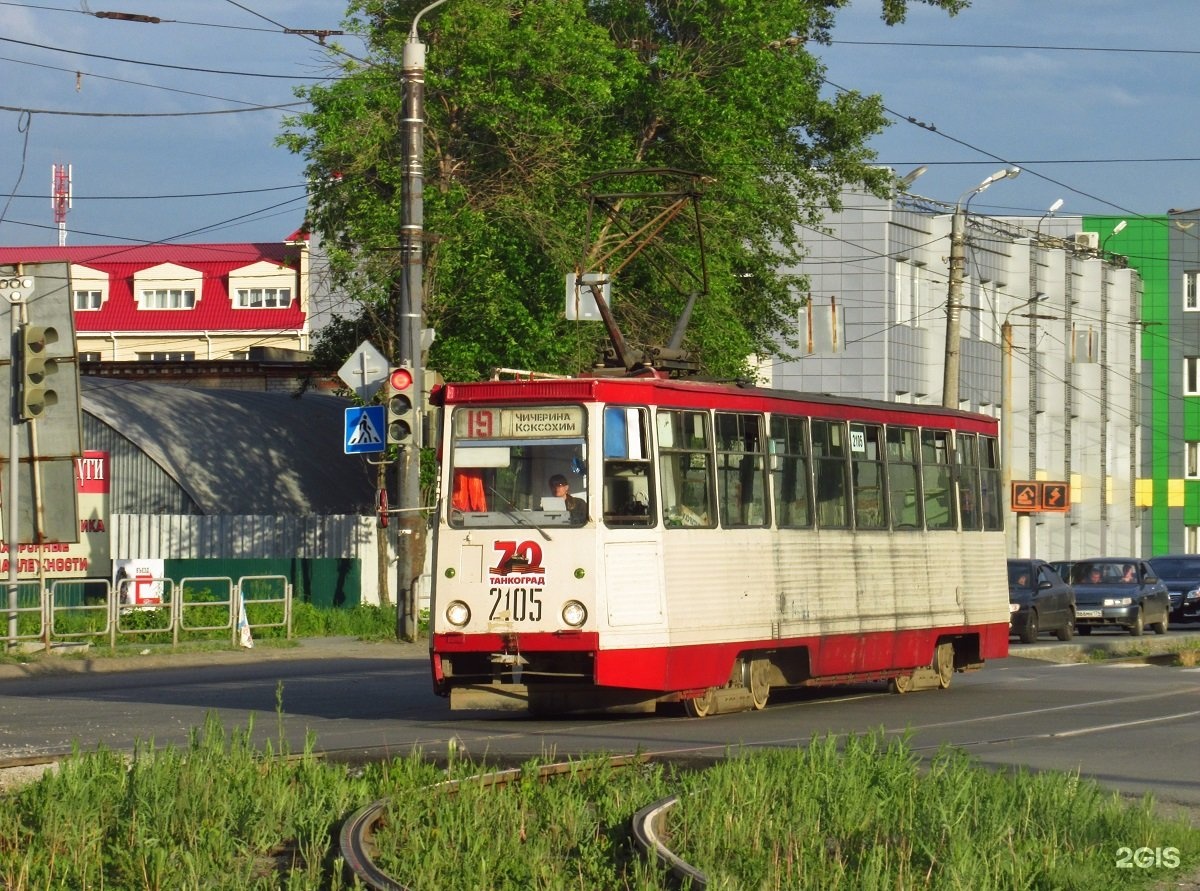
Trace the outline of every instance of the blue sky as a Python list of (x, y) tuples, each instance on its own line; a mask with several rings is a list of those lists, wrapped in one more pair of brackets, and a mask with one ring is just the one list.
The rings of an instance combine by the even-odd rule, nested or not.
[[(329, 74), (324, 52), (310, 40), (282, 29), (339, 29), (345, 4), (319, 0), (32, 0), (28, 3), (0, 2), (0, 106), (34, 110), (31, 115), (0, 109), (0, 244), (57, 244), (58, 234), (49, 197), (53, 163), (72, 166), (74, 201), (67, 218), (68, 244), (150, 241), (218, 242), (282, 240), (302, 224), (304, 209), (303, 165), (297, 157), (274, 145), (285, 111), (248, 111), (234, 114), (180, 115), (295, 102), (294, 87)], [(81, 9), (128, 12), (160, 17), (158, 24), (111, 20), (81, 13)], [(347, 49), (361, 50), (359, 41), (342, 37)]]
[[(1058, 198), (1064, 198), (1063, 214), (1162, 214), (1170, 208), (1200, 208), (1200, 50), (1194, 49), (1200, 7), (1186, 0), (979, 0), (955, 18), (925, 6), (914, 6), (906, 23), (890, 29), (879, 20), (879, 2), (856, 0), (840, 16), (833, 46), (818, 50), (827, 67), (827, 80), (843, 88), (882, 95), (894, 124), (872, 142), (881, 161), (903, 173), (924, 163), (930, 170), (911, 186), (915, 193), (950, 203), (1010, 161), (1024, 168), (1020, 177), (994, 185), (971, 203), (975, 213), (1040, 215)], [(908, 117), (936, 127), (936, 132), (908, 121)]]
[[(300, 160), (274, 145), (284, 111), (199, 115), (193, 113), (293, 102), (292, 87), (329, 74), (323, 52), (310, 41), (281, 29), (338, 29), (345, 5), (339, 0), (73, 0), (0, 2), (0, 113), (0, 244), (55, 244), (58, 237), (49, 198), (52, 163), (72, 164), (75, 201), (67, 219), (68, 244), (144, 241), (280, 241), (303, 220), (304, 187)], [(971, 203), (976, 213), (1039, 214), (1061, 196), (1063, 213), (1150, 214), (1200, 206), (1200, 159), (1200, 148), (1200, 50), (1191, 50), (1200, 16), (1192, 0), (982, 0), (953, 19), (938, 10), (914, 5), (907, 24), (889, 29), (879, 21), (879, 0), (856, 0), (840, 14), (832, 47), (813, 47), (827, 65), (827, 81), (844, 88), (882, 94), (895, 124), (873, 142), (880, 160), (904, 172), (922, 163), (930, 167), (912, 191), (950, 203), (1009, 160), (1026, 168), (1021, 177), (997, 184)], [(82, 13), (89, 8), (160, 16), (160, 24), (116, 21)], [(354, 39), (341, 38), (351, 52), (362, 48)], [(935, 132), (907, 121), (908, 116), (937, 128)]]

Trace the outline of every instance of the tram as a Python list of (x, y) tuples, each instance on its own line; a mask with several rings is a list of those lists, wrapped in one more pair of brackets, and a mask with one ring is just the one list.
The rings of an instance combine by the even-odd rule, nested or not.
[(435, 690), (455, 709), (527, 709), (538, 714), (597, 710), (650, 711), (665, 703), (679, 703), (690, 716), (764, 708), (773, 689), (886, 680), (895, 692), (948, 687), (954, 674), (1008, 655), (1009, 613), (996, 419), (955, 410), (651, 376), (507, 380), (446, 384), (440, 445), (442, 491), (437, 517), (431, 608), (431, 666)]

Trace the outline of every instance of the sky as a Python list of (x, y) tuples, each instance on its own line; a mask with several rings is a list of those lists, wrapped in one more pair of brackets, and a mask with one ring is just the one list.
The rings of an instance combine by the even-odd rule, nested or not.
[[(281, 241), (302, 224), (305, 200), (302, 159), (275, 145), (287, 109), (256, 109), (296, 102), (292, 89), (330, 75), (326, 55), (313, 39), (283, 29), (339, 29), (345, 4), (340, 0), (0, 0), (0, 245), (57, 244), (59, 236), (50, 199), (52, 164), (72, 165), (73, 205), (66, 218), (67, 244)], [(1200, 206), (1200, 50), (1190, 49), (1200, 18), (1193, 0), (981, 0), (955, 17), (915, 3), (905, 24), (890, 29), (879, 20), (880, 0), (855, 0), (839, 14), (831, 46), (809, 45), (825, 64), (828, 88), (881, 94), (893, 125), (871, 142), (880, 162), (902, 172), (929, 167), (910, 191), (951, 205), (990, 174), (1010, 163), (1024, 168), (1020, 177), (997, 183), (971, 202), (973, 213), (1041, 215), (1058, 197), (1064, 201), (1060, 214), (1157, 214)], [(112, 20), (87, 10), (157, 15), (159, 24)], [(363, 49), (355, 37), (337, 37), (351, 53)]]
[[(339, 30), (345, 5), (341, 0), (33, 0), (0, 4), (0, 245), (56, 245), (60, 237), (50, 197), (53, 164), (71, 165), (73, 202), (66, 219), (68, 245), (173, 241), (187, 243), (281, 241), (302, 226), (306, 193), (302, 159), (275, 145), (284, 117), (303, 108), (254, 110), (256, 106), (295, 104), (294, 87), (315, 82), (331, 73), (326, 54), (313, 37), (285, 33), (285, 29)], [(90, 9), (160, 17), (158, 24), (116, 20), (83, 12)], [(342, 36), (347, 51), (362, 52), (361, 40)]]
[(889, 28), (879, 18), (879, 0), (856, 0), (840, 13), (832, 46), (820, 48), (828, 85), (882, 96), (892, 125), (870, 142), (881, 162), (903, 174), (925, 164), (929, 170), (911, 185), (911, 192), (952, 205), (992, 173), (1011, 163), (1023, 168), (1019, 177), (998, 182), (971, 202), (973, 213), (1039, 216), (1062, 197), (1061, 214), (1143, 215), (1200, 207), (1200, 54), (1192, 37), (1200, 25), (1200, 7), (1189, 0), (979, 0), (955, 17), (924, 5), (914, 5), (905, 24)]

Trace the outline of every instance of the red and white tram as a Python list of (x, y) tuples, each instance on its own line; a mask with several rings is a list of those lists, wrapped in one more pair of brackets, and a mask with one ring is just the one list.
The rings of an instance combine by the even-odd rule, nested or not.
[(597, 378), (446, 384), (441, 450), (443, 490), (437, 522), (431, 620), (431, 658), (435, 688), (455, 708), (524, 708), (544, 712), (599, 709), (651, 710), (660, 702), (681, 702), (692, 716), (765, 706), (771, 689), (887, 679), (897, 691), (949, 685), (952, 675), (1008, 654), (1009, 615), (996, 420), (963, 411), (651, 377)]

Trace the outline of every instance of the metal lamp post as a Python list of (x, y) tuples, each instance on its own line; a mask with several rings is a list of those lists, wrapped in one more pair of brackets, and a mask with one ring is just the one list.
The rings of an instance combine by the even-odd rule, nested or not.
[[(419, 11), (414, 18), (402, 52), (404, 92), (403, 111), (403, 139), (404, 167), (401, 227), (401, 255), (404, 271), (401, 281), (398, 329), (398, 362), (411, 368), (414, 394), (424, 394), (424, 372), (422, 350), (423, 311), (423, 170), (425, 46), (417, 35), (420, 17), (448, 0), (437, 0)], [(420, 509), (420, 436), (402, 449), (397, 477), (397, 499), (399, 510), (397, 526), (397, 636), (411, 642), (416, 639), (418, 606), (416, 590), (424, 562), (424, 538), (419, 532), (424, 521)]]
[(942, 403), (944, 407), (957, 408), (959, 403), (960, 352), (960, 329), (962, 294), (965, 273), (966, 221), (970, 201), (976, 195), (987, 189), (992, 183), (1003, 179), (1014, 178), (1020, 174), (1020, 168), (1014, 166), (1005, 168), (991, 175), (976, 186), (962, 194), (956, 204), (952, 220), (948, 299), (947, 308), (946, 338)]

